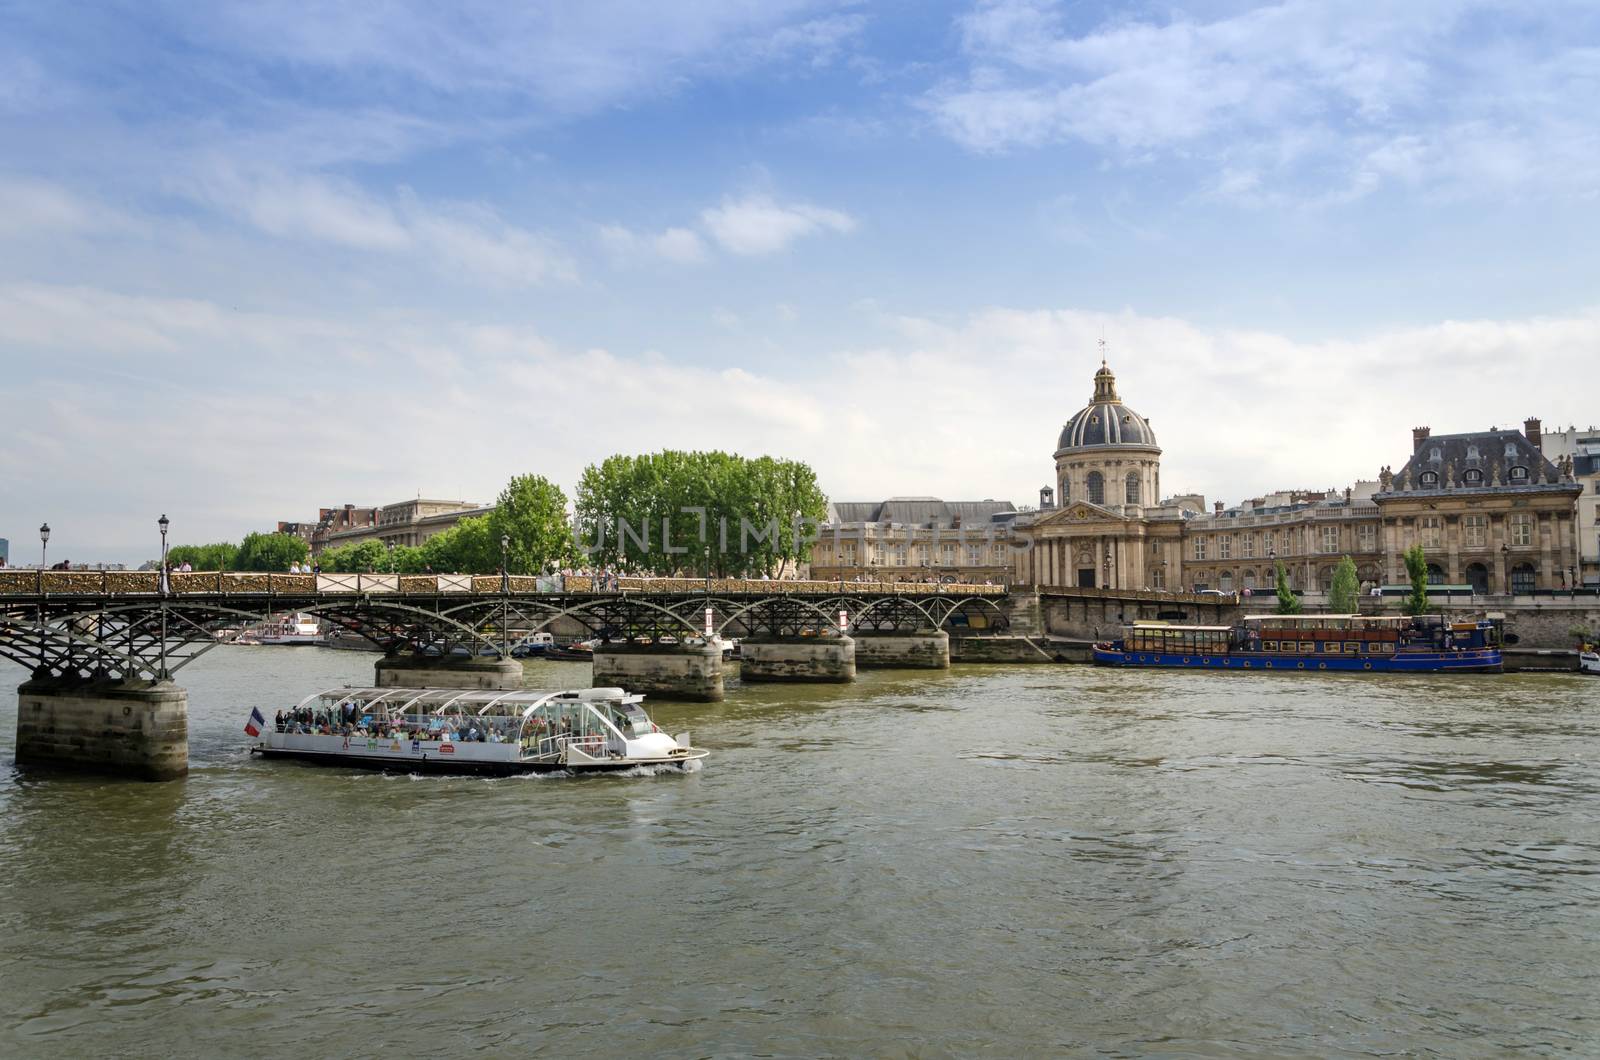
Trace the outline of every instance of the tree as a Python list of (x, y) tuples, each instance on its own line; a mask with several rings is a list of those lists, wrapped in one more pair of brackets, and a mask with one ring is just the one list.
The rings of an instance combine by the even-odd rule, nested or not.
[(1404, 562), (1411, 584), (1411, 591), (1403, 606), (1405, 613), (1412, 615), (1419, 615), (1425, 613), (1429, 606), (1427, 589), (1428, 581), (1428, 571), (1424, 549), (1418, 542), (1406, 550), (1403, 555)]
[(827, 502), (810, 467), (797, 461), (766, 457), (752, 459), (722, 452), (667, 451), (633, 456), (616, 455), (586, 469), (577, 492), (576, 509), (580, 545), (593, 563), (658, 574), (718, 575), (777, 574), (810, 556), (810, 535), (826, 515)]
[(1354, 561), (1346, 554), (1335, 569), (1329, 594), (1329, 610), (1336, 614), (1355, 614), (1358, 608), (1359, 579)]
[(1276, 567), (1276, 580), (1275, 584), (1277, 599), (1276, 613), (1285, 615), (1300, 614), (1302, 607), (1300, 599), (1290, 588), (1286, 572), (1282, 563), (1278, 563)]
[(203, 545), (174, 545), (168, 551), (168, 567), (179, 567), (186, 562), (196, 571), (227, 571), (237, 569), (239, 546), (228, 541)]
[(324, 550), (318, 557), (318, 567), (325, 572), (354, 573), (369, 573), (388, 568), (387, 547), (375, 538), (359, 542)]
[(279, 533), (252, 533), (245, 536), (240, 545), (236, 562), (238, 570), (255, 571), (285, 571), (293, 564), (306, 560), (310, 551), (307, 542), (296, 536)]
[(540, 574), (550, 567), (559, 567), (574, 562), (577, 550), (571, 526), (567, 517), (567, 499), (561, 489), (541, 476), (526, 474), (513, 477), (500, 494), (495, 509), (487, 518), (487, 530), (499, 558), (499, 543), (502, 536), (508, 537), (507, 568), (512, 574)]

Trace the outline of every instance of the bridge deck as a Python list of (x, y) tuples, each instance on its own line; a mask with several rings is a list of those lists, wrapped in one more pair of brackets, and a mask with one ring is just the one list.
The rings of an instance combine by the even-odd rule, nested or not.
[[(674, 595), (695, 594), (781, 596), (896, 595), (919, 596), (928, 595), (1005, 596), (1006, 586), (917, 582), (656, 578), (622, 577), (614, 589), (596, 589), (595, 579), (585, 576), (551, 576), (444, 574), (305, 574), (234, 572), (170, 572), (169, 595), (180, 597), (206, 595), (308, 597), (326, 595), (496, 595), (508, 592), (517, 596), (632, 593)], [(160, 573), (155, 571), (59, 571), (12, 569), (0, 571), (0, 597), (83, 596), (161, 596)]]

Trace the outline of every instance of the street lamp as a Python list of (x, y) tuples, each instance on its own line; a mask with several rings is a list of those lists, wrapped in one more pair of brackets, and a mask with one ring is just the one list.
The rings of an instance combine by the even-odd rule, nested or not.
[(168, 553), (167, 538), (170, 521), (164, 512), (158, 519), (158, 524), (161, 540), (160, 567), (160, 590), (163, 595), (168, 592)]
[(509, 534), (502, 534), (500, 541), (502, 552), (502, 587), (503, 591), (509, 592), (508, 550), (509, 550), (510, 540)]
[(47, 568), (47, 547), (50, 534), (50, 528), (47, 522), (40, 526), (41, 550), (41, 569)]
[(386, 543), (388, 559), (391, 573), (395, 573), (395, 561), (394, 556), (396, 549), (396, 541), (391, 538)]

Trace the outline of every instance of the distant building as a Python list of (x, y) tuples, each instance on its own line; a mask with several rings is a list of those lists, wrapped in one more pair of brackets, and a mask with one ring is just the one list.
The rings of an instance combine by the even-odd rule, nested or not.
[(1392, 584), (1405, 580), (1402, 552), (1419, 541), (1429, 557), (1430, 577), (1452, 584), (1471, 584), (1476, 592), (1517, 593), (1569, 587), (1578, 576), (1577, 499), (1581, 492), (1565, 457), (1560, 468), (1543, 454), (1539, 419), (1527, 419), (1522, 432), (1494, 429), (1476, 433), (1434, 436), (1426, 426), (1413, 431), (1414, 452), (1397, 475), (1384, 467), (1375, 500), (1381, 512), (1387, 578)]
[(493, 510), (493, 506), (484, 506), (471, 502), (417, 498), (377, 507), (364, 507), (348, 504), (341, 507), (320, 509), (316, 523), (279, 521), (276, 531), (297, 536), (308, 542), (314, 556), (326, 548), (375, 540), (400, 546), (413, 546), (455, 525), (462, 519), (487, 514)]
[(8, 539), (0, 538), (0, 566), (10, 566), (9, 553), (9, 543)]
[(1592, 426), (1586, 429), (1546, 430), (1542, 433), (1542, 449), (1545, 456), (1559, 465), (1563, 458), (1571, 462), (1574, 480), (1583, 491), (1578, 500), (1578, 547), (1581, 581), (1585, 585), (1600, 585), (1600, 430)]
[(880, 502), (831, 502), (827, 518), (812, 549), (810, 576), (819, 579), (910, 581), (949, 578), (967, 582), (1004, 581), (1010, 574), (1011, 524), (1018, 512), (1014, 503), (1003, 501), (948, 502), (932, 497), (896, 497)]
[(1013, 530), (1023, 547), (1012, 551), (1013, 582), (1049, 587), (1254, 590), (1269, 588), (1280, 565), (1293, 589), (1327, 592), (1341, 558), (1351, 556), (1363, 587), (1406, 581), (1403, 553), (1413, 544), (1422, 544), (1434, 583), (1471, 586), (1482, 595), (1564, 589), (1579, 582), (1579, 542), (1594, 545), (1595, 563), (1584, 562), (1584, 578), (1600, 582), (1600, 530), (1595, 529), (1600, 492), (1600, 432), (1569, 432), (1561, 453), (1544, 453), (1539, 420), (1529, 419), (1521, 433), (1509, 429), (1433, 437), (1427, 427), (1413, 431), (1413, 452), (1398, 474), (1385, 467), (1376, 482), (1365, 481), (1343, 490), (1284, 490), (1230, 508), (1218, 501), (1207, 514), (1204, 496), (1186, 494), (1157, 501), (1161, 451), (1148, 421), (1121, 401), (1111, 370), (1102, 361), (1090, 401), (1066, 422), (1055, 450), (1055, 482), (1040, 491), (1040, 511), (1016, 517)]

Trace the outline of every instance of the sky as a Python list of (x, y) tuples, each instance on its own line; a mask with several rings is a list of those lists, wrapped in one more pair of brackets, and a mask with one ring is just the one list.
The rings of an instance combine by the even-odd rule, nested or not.
[(807, 460), (831, 498), (1038, 499), (1062, 424), (1089, 399), (1102, 344), (1125, 401), (1150, 419), (1164, 449), (1162, 489), (1234, 502), (1278, 488), (1341, 487), (1407, 458), (1411, 431), (1597, 423), (1593, 368), (1600, 357), (1600, 8), (1588, 0), (1113, 3), (838, 3), (785, 0), (572, 3), (0, 2), (0, 530), (17, 562), (36, 559), (38, 524), (51, 523), (51, 560), (137, 562), (157, 552), (156, 517), (168, 513), (175, 542), (226, 540), (340, 504), (376, 505), (418, 496), (490, 502), (511, 475), (535, 471), (573, 492), (584, 467), (613, 453), (705, 447)]

